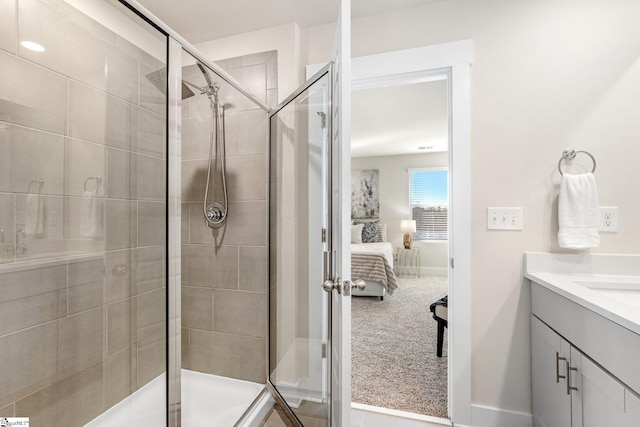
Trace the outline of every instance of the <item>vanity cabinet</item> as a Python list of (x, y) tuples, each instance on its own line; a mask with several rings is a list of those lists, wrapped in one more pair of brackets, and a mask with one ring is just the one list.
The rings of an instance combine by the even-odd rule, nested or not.
[[(607, 426), (626, 427), (640, 427), (640, 398), (607, 372), (592, 361), (533, 314), (531, 320), (532, 342), (533, 418), (535, 427), (603, 427)], [(615, 352), (621, 349), (610, 349)]]
[(532, 348), (532, 372), (533, 410), (534, 426), (539, 427), (571, 427), (571, 396), (566, 393), (565, 362), (570, 359), (570, 347), (569, 343), (534, 316), (531, 316)]

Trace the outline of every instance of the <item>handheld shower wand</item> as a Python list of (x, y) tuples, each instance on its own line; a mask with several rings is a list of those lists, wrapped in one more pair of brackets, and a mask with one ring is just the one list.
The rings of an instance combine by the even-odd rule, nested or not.
[[(225, 224), (228, 211), (228, 197), (226, 183), (225, 158), (224, 121), (224, 106), (220, 104), (218, 94), (220, 86), (217, 82), (212, 83), (203, 65), (198, 62), (197, 64), (204, 76), (208, 86), (201, 89), (203, 94), (207, 95), (209, 99), (212, 113), (211, 118), (211, 128), (207, 177), (203, 205), (203, 212), (207, 226), (211, 228), (220, 228)], [(208, 199), (209, 187), (211, 179), (211, 165), (215, 160), (213, 156), (214, 146), (215, 141), (216, 158), (219, 154), (221, 165), (221, 170), (222, 184), (224, 196), (224, 205), (218, 202), (208, 203)]]

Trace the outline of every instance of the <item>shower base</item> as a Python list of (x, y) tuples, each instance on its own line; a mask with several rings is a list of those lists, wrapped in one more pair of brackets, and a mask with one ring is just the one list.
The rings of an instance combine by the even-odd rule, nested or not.
[[(181, 377), (182, 385), (181, 391), (182, 409), (182, 426), (189, 427), (211, 426), (232, 427), (264, 388), (262, 384), (216, 376), (183, 369)], [(165, 402), (166, 398), (166, 375), (161, 375), (86, 425), (90, 427), (99, 427), (120, 425), (133, 426), (161, 426), (166, 424)]]

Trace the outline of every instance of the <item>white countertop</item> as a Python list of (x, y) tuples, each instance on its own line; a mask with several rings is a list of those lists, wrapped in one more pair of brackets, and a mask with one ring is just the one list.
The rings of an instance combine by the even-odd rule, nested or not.
[(525, 277), (558, 294), (622, 326), (640, 335), (640, 255), (578, 254), (525, 253)]

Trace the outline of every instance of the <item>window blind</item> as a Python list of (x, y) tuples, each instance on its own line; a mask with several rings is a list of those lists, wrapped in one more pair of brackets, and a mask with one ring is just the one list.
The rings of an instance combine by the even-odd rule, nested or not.
[(413, 235), (414, 240), (448, 240), (448, 193), (447, 189), (448, 173), (447, 169), (438, 169), (436, 170), (410, 170), (410, 194), (409, 194), (411, 214), (411, 219), (416, 220), (416, 231)]

